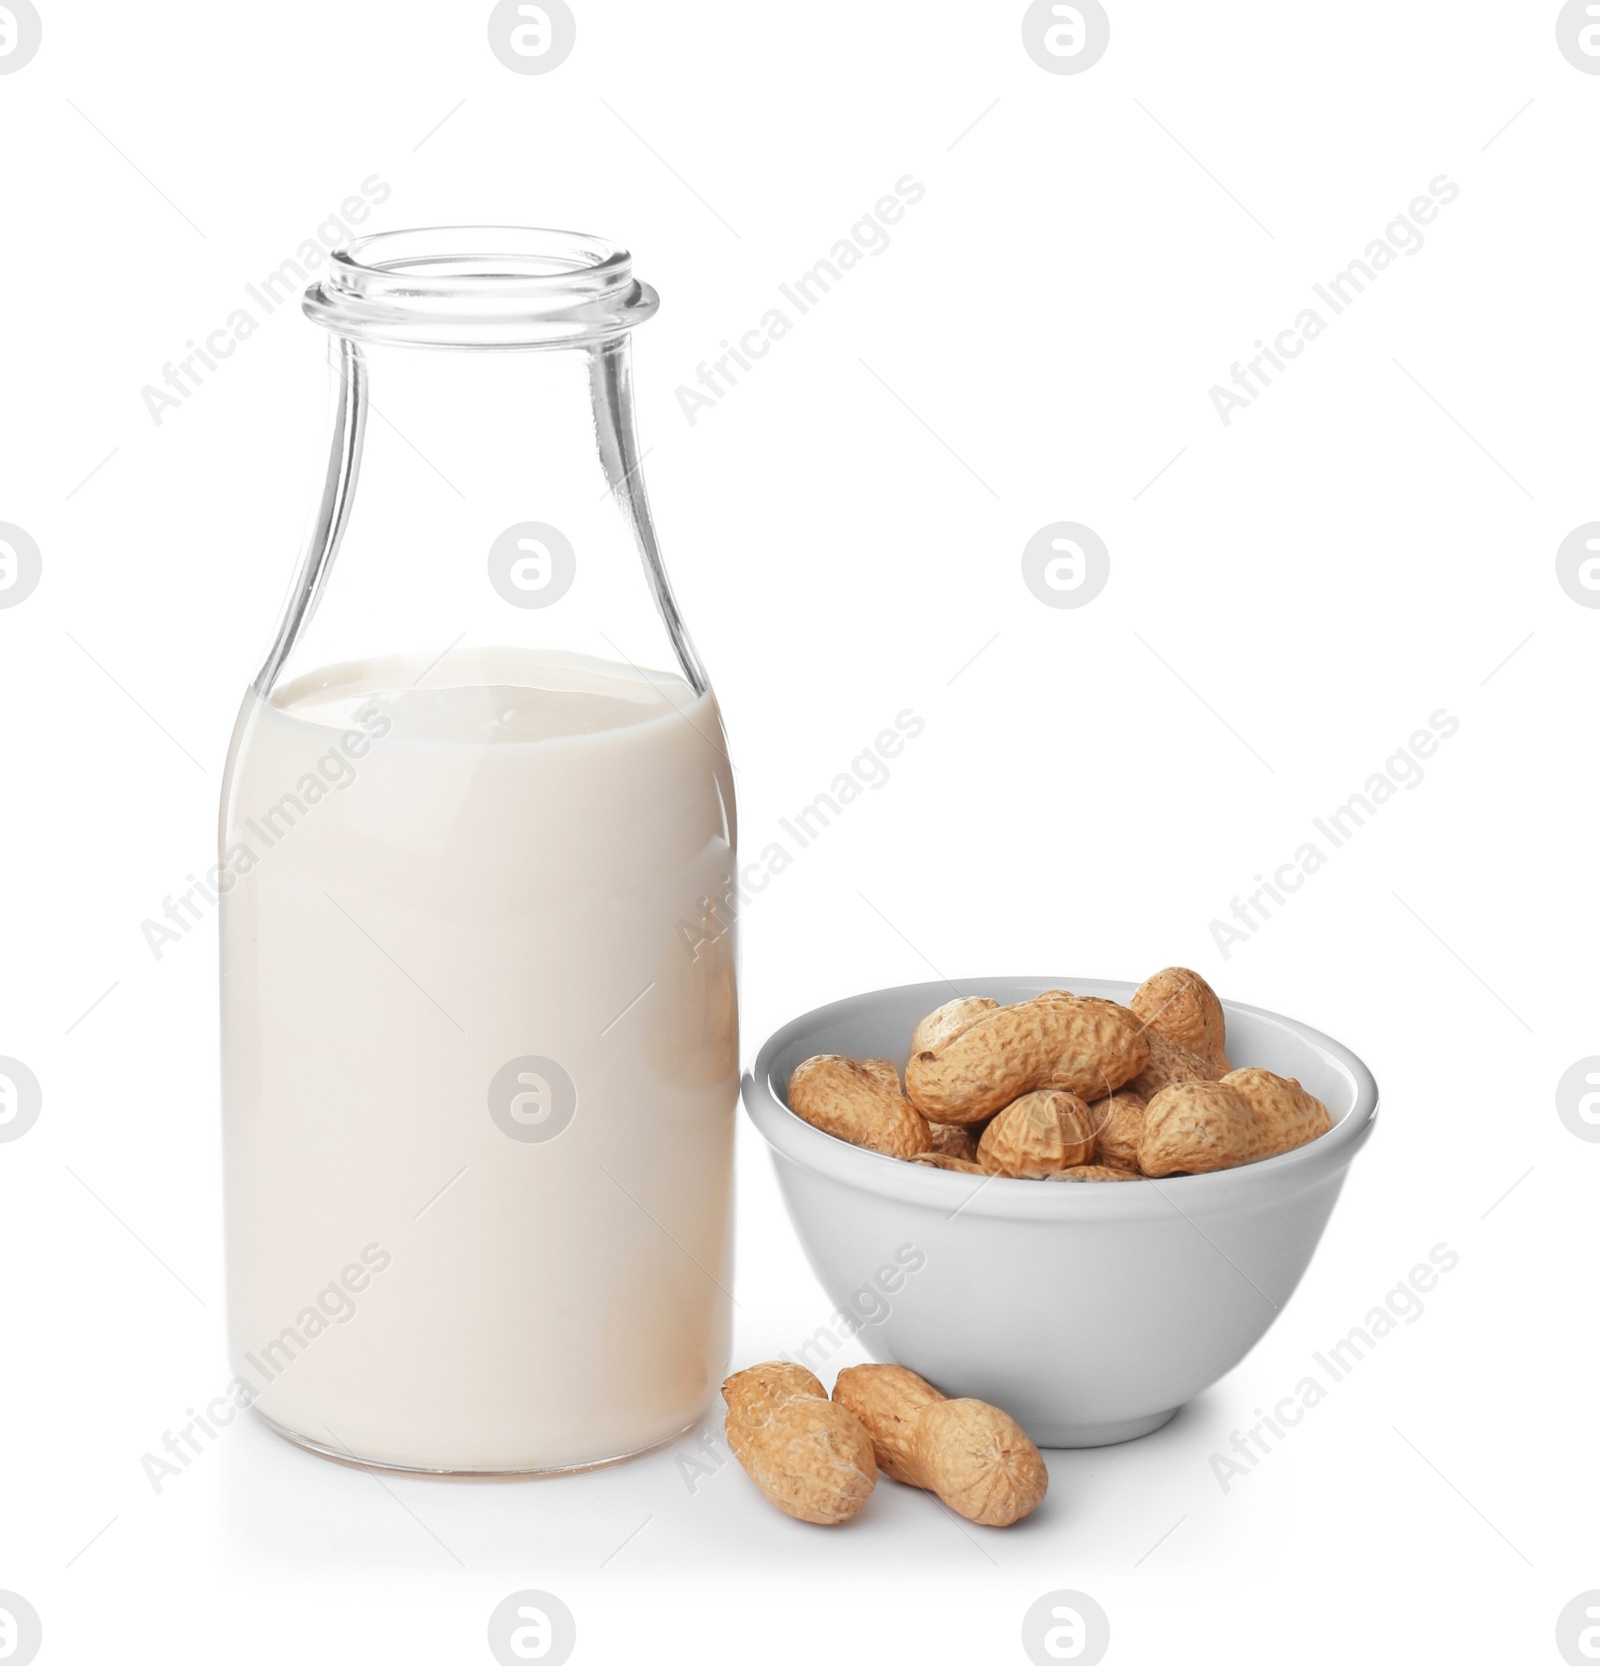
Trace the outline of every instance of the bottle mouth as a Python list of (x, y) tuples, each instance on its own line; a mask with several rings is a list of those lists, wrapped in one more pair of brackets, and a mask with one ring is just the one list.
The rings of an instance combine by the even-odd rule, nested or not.
[(306, 291), (303, 306), (308, 317), (332, 331), (358, 340), (454, 348), (550, 348), (602, 341), (620, 335), (654, 314), (660, 302), (655, 291), (633, 277), (630, 251), (610, 239), (567, 231), (512, 227), (441, 227), (378, 233), (361, 238), (333, 254), (325, 277)]

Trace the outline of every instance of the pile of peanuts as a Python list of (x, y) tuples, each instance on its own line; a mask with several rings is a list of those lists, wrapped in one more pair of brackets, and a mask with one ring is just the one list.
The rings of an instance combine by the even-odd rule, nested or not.
[(1227, 1055), (1225, 1017), (1220, 1001), (1206, 980), (1193, 970), (1171, 966), (1141, 983), (1127, 1005), (1057, 989), (1006, 1007), (987, 997), (959, 997), (931, 1012), (915, 1026), (903, 1080), (892, 1060), (820, 1055), (805, 1059), (791, 1074), (787, 1101), (800, 1117), (842, 1140), (921, 1165), (971, 1174), (1078, 1182), (1115, 1182), (1212, 1172), (1280, 1155), (1329, 1131), (1332, 1115), (1299, 1081), (1258, 1068), (1233, 1069)]

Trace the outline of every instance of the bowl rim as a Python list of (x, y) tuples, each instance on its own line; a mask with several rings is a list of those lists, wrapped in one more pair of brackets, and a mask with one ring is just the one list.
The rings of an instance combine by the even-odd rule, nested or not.
[(1348, 1047), (1310, 1025), (1263, 1008), (1224, 999), (1224, 1013), (1251, 1016), (1316, 1049), (1344, 1080), (1349, 1100), (1328, 1133), (1277, 1157), (1207, 1174), (1144, 1179), (1141, 1184), (1077, 1184), (971, 1175), (925, 1167), (850, 1144), (808, 1123), (791, 1110), (772, 1074), (775, 1057), (806, 1031), (887, 997), (928, 995), (928, 1012), (958, 993), (990, 996), (1010, 1003), (1058, 987), (1125, 1001), (1138, 986), (1135, 982), (1095, 978), (1002, 976), (888, 986), (841, 998), (798, 1015), (769, 1036), (742, 1077), (742, 1095), (747, 1114), (775, 1154), (862, 1191), (895, 1200), (993, 1218), (1063, 1220), (1143, 1220), (1233, 1213), (1242, 1208), (1281, 1201), (1343, 1172), (1373, 1130), (1379, 1103), (1377, 1082), (1364, 1062)]

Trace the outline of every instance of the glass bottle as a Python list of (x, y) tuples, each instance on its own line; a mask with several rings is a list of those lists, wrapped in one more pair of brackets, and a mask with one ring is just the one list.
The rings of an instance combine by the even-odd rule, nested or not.
[(699, 1420), (726, 1370), (730, 1295), (732, 1129), (737, 1085), (733, 783), (717, 706), (668, 589), (645, 496), (631, 405), (628, 331), (658, 306), (621, 247), (586, 235), (504, 228), (458, 228), (370, 235), (335, 257), (304, 310), (333, 333), (332, 451), (304, 557), (277, 638), (245, 699), (229, 754), (220, 827), (224, 1135), (230, 1335), (236, 1398), (301, 1445), (371, 1464), (443, 1472), (549, 1472), (601, 1465), (663, 1444)]

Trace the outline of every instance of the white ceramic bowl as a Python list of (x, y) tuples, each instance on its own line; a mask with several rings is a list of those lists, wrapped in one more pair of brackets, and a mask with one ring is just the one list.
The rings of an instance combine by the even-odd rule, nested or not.
[[(834, 1302), (865, 1317), (859, 1337), (874, 1358), (908, 1366), (951, 1396), (974, 1396), (1009, 1410), (1041, 1447), (1096, 1447), (1149, 1434), (1240, 1361), (1276, 1318), (1309, 1264), (1354, 1155), (1372, 1131), (1377, 1087), (1365, 1065), (1342, 1045), (1303, 1024), (1256, 1008), (1225, 1002), (1230, 1060), (1294, 1077), (1329, 1106), (1335, 1126), (1321, 1138), (1284, 1155), (1233, 1170), (1135, 1183), (1070, 1184), (973, 1176), (925, 1168), (850, 1145), (807, 1124), (787, 1107), (786, 1088), (793, 1066), (814, 1053), (906, 1060), (914, 1023), (959, 990), (942, 981), (881, 990), (839, 1001), (798, 1017), (767, 1040), (742, 1086), (747, 1112), (769, 1144), (790, 1216), (815, 1271)], [(1127, 1001), (1134, 984), (1073, 978), (990, 978), (965, 981), (959, 992), (1013, 1003), (1055, 987)]]

